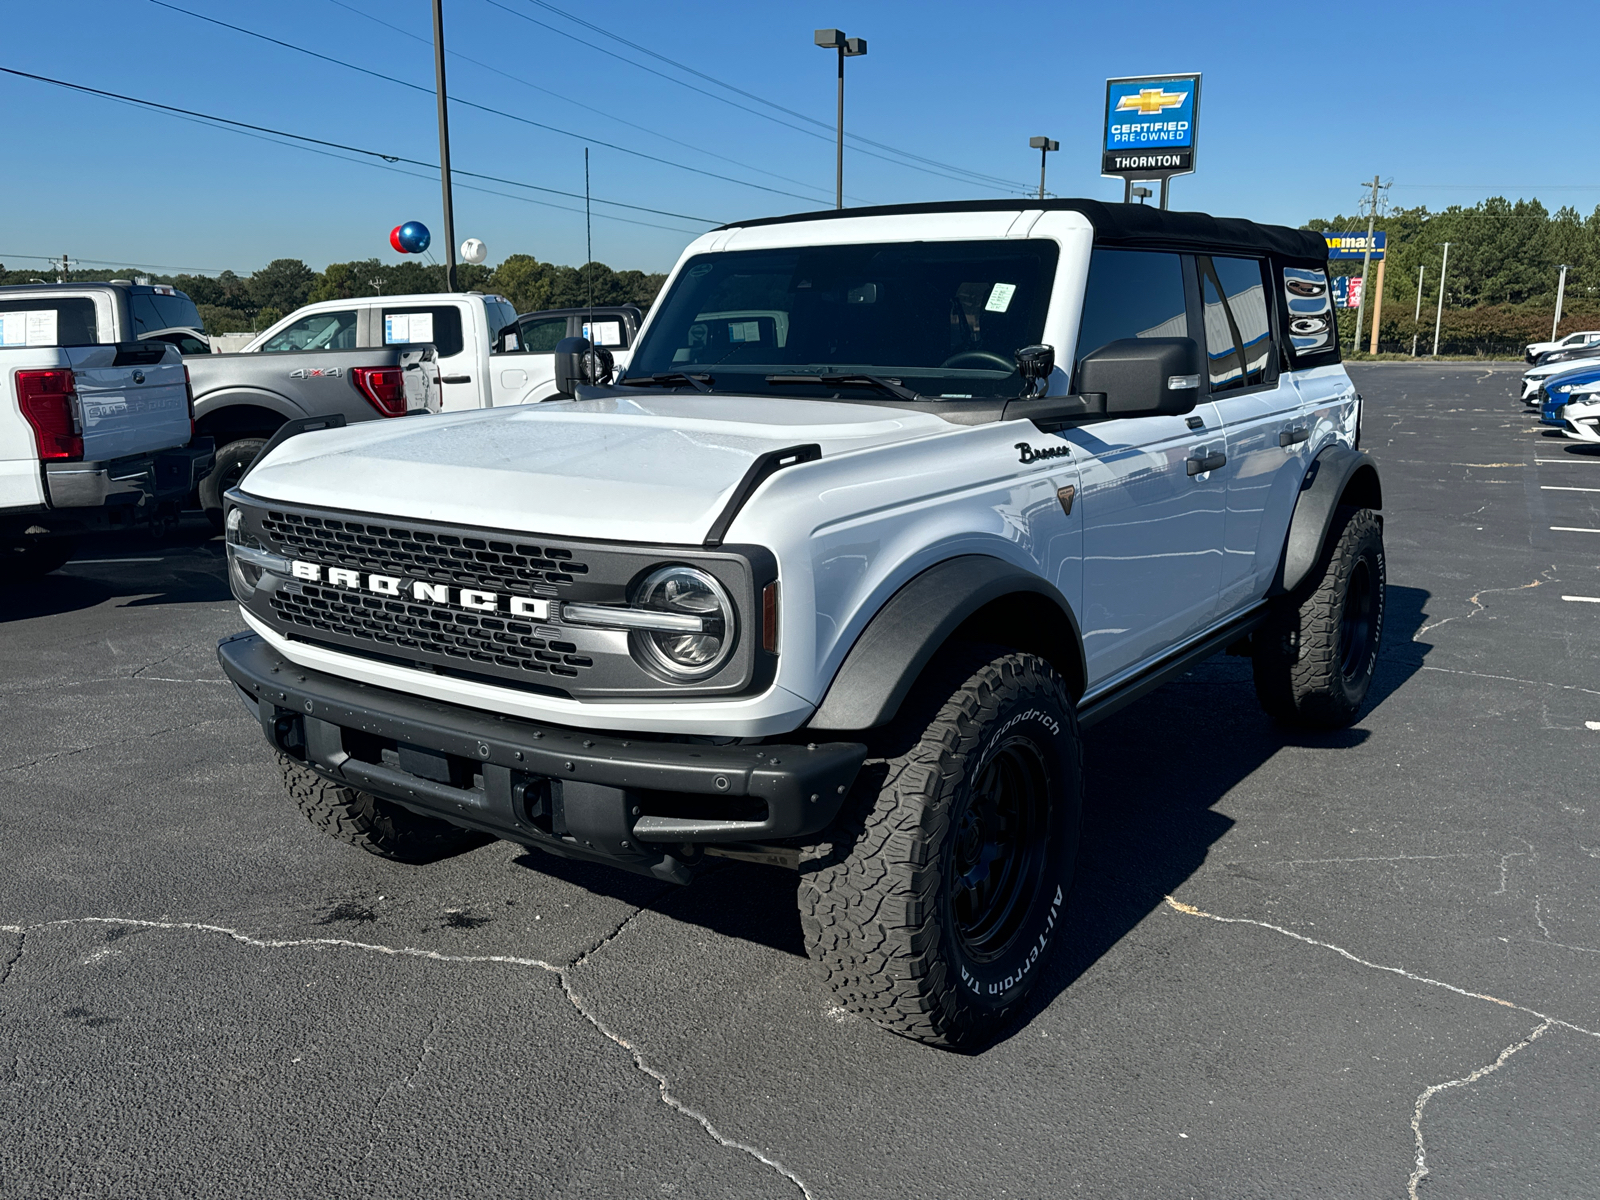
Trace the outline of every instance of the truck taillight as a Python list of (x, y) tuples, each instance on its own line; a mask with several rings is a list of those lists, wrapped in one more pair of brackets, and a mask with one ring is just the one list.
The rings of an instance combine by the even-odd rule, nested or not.
[(396, 367), (351, 367), (351, 375), (357, 387), (380, 414), (386, 417), (404, 416), (407, 411), (403, 369)]
[(193, 442), (196, 433), (195, 410), (195, 404), (189, 368), (185, 364), (183, 368), (185, 377), (185, 388), (190, 428), (190, 442)]
[(47, 461), (82, 460), (84, 447), (81, 428), (76, 410), (75, 378), (71, 369), (19, 370), (15, 376), (20, 409), (37, 436), (39, 459)]

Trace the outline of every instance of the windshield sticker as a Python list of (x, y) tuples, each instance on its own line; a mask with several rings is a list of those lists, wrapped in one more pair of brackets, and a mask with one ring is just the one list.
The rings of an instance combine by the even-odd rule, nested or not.
[(416, 313), (412, 314), (385, 315), (385, 344), (399, 344), (432, 342), (434, 337), (433, 313)]
[(618, 346), (622, 345), (621, 322), (600, 320), (593, 323), (591, 334), (591, 325), (587, 322), (583, 323), (581, 336), (601, 346)]
[(1016, 291), (1016, 285), (1009, 283), (995, 283), (985, 306), (986, 311), (1003, 313), (1007, 311)]
[(759, 321), (745, 321), (743, 322), (729, 322), (728, 327), (728, 339), (730, 343), (757, 343), (761, 341)]
[(56, 346), (58, 335), (58, 315), (55, 309), (31, 310), (0, 314), (0, 346), (19, 347)]
[(693, 265), (688, 269), (687, 274), (690, 278), (701, 278), (710, 273), (713, 269), (713, 264), (703, 262)]

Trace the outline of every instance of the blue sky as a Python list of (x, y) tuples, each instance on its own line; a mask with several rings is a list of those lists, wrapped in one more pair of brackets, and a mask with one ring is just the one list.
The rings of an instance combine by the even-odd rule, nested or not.
[[(1583, 85), (1551, 82), (1549, 31), (1588, 27), (1592, 3), (1189, 4), (893, 3), (706, 2), (445, 0), (447, 39), (450, 77), (452, 95), (580, 135), (575, 138), (457, 105), (450, 115), (455, 167), (581, 194), (585, 138), (668, 160), (662, 163), (590, 142), (593, 195), (716, 221), (832, 206), (834, 57), (811, 44), (814, 28), (833, 25), (869, 41), (869, 55), (848, 63), (846, 129), (920, 157), (1010, 182), (1011, 186), (955, 179), (846, 149), (846, 202), (883, 203), (1018, 194), (1038, 181), (1032, 134), (1059, 139), (1047, 180), (1052, 193), (1119, 200), (1121, 183), (1097, 175), (1105, 77), (1191, 70), (1205, 73), (1198, 174), (1173, 182), (1173, 206), (1292, 224), (1355, 208), (1362, 178), (1393, 178), (1392, 203), (1440, 207), (1498, 193), (1593, 210), (1600, 201), (1600, 169), (1591, 153), (1593, 105), (1561, 102)], [(438, 179), (287, 146), (0, 74), (7, 168), (0, 172), (0, 262), (15, 270), (27, 254), (247, 273), (273, 258), (397, 260), (386, 232), (408, 218), (440, 230)], [(148, 0), (0, 1), (0, 65), (429, 163), (438, 161), (433, 97), (185, 16)], [(169, 0), (180, 6), (431, 90), (430, 0)], [(581, 208), (581, 202), (459, 177), (455, 200), (457, 238), (482, 237), (494, 263), (513, 251), (573, 265), (584, 260), (583, 214), (468, 189), (471, 185)], [(594, 257), (619, 268), (666, 269), (703, 223), (595, 206)], [(572, 14), (750, 94), (823, 123), (823, 129), (586, 30), (558, 13)]]

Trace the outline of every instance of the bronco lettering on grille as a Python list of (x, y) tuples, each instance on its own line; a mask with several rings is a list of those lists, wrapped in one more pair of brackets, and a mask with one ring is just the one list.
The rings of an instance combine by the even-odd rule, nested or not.
[(323, 582), (325, 578), (328, 585), (366, 591), (379, 596), (404, 597), (423, 602), (446, 604), (477, 612), (501, 612), (513, 616), (536, 620), (550, 619), (550, 602), (545, 599), (509, 595), (483, 590), (458, 588), (384, 574), (364, 573), (345, 568), (324, 568), (319, 564), (297, 559), (290, 562), (293, 578), (310, 582)]

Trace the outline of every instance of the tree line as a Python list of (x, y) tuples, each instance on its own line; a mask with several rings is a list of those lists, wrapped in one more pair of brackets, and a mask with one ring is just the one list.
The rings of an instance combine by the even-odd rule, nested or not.
[[(1408, 349), (1415, 333), (1424, 352), (1431, 348), (1445, 241), (1450, 243), (1442, 316), (1441, 351), (1473, 353), (1509, 351), (1550, 336), (1561, 264), (1568, 267), (1563, 307), (1562, 333), (1595, 326), (1600, 312), (1600, 206), (1586, 218), (1569, 205), (1551, 212), (1539, 201), (1492, 197), (1471, 206), (1451, 206), (1435, 213), (1424, 206), (1392, 209), (1376, 219), (1375, 228), (1388, 234), (1380, 349)], [(1367, 217), (1344, 215), (1306, 222), (1312, 231), (1366, 232)], [(1331, 262), (1335, 274), (1360, 274), (1360, 258)], [(1354, 335), (1354, 310), (1339, 313), (1346, 342)], [(1421, 319), (1416, 317), (1419, 274), (1422, 282)], [(1368, 296), (1366, 313), (1369, 323), (1374, 300)]]
[[(445, 290), (443, 267), (414, 261), (391, 265), (373, 259), (332, 263), (319, 273), (299, 259), (282, 257), (245, 277), (228, 270), (216, 276), (140, 274), (136, 277), (178, 288), (196, 302), (208, 335), (263, 329), (303, 304), (361, 296), (423, 294)], [(600, 262), (574, 267), (542, 262), (527, 254), (512, 254), (495, 267), (457, 264), (457, 287), (505, 295), (519, 313), (555, 308), (634, 303), (645, 309), (652, 304), (667, 276), (634, 270), (617, 271)], [(0, 285), (54, 280), (57, 274), (49, 269), (6, 270), (0, 263)], [(75, 281), (103, 280), (120, 273), (102, 269), (71, 271), (68, 278)]]

